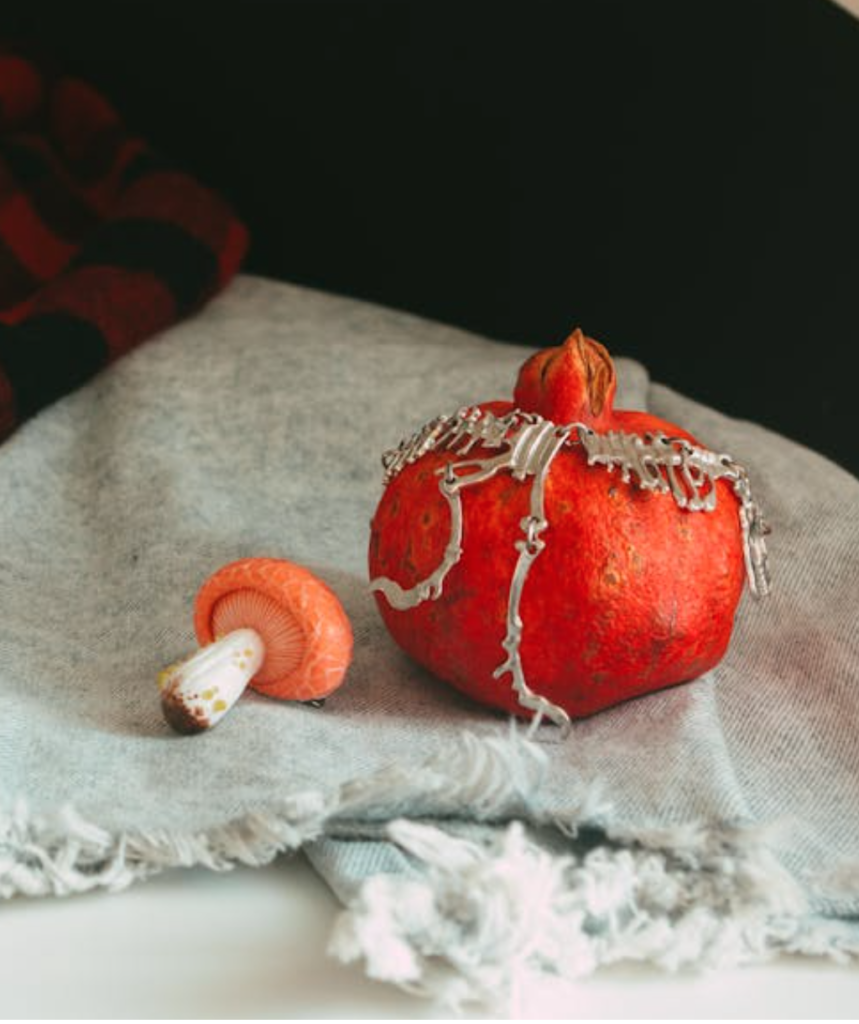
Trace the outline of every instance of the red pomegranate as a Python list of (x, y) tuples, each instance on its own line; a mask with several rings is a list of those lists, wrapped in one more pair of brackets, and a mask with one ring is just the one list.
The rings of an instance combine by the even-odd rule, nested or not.
[[(513, 402), (491, 401), (434, 422), (386, 455), (387, 485), (371, 525), (369, 571), (381, 615), (397, 644), (431, 672), (482, 703), (526, 717), (540, 711), (559, 721), (588, 715), (625, 700), (698, 677), (717, 664), (727, 649), (747, 570), (754, 584), (742, 511), (754, 512), (744, 471), (728, 458), (708, 452), (687, 432), (645, 412), (614, 411), (615, 371), (606, 348), (576, 330), (563, 345), (535, 353), (520, 369)], [(759, 516), (752, 525), (761, 552), (763, 523)], [(755, 572), (765, 589), (764, 567), (756, 555)]]

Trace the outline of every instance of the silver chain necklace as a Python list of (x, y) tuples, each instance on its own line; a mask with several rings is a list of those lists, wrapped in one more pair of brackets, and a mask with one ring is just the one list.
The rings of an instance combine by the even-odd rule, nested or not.
[(407, 466), (431, 451), (447, 451), (462, 457), (478, 446), (497, 454), (447, 463), (439, 473), (439, 489), (450, 510), (450, 532), (442, 559), (433, 572), (407, 589), (385, 576), (371, 579), (370, 590), (382, 593), (393, 608), (404, 611), (441, 595), (446, 576), (462, 556), (463, 522), (460, 492), (505, 471), (521, 482), (532, 476), (529, 515), (521, 520), (522, 536), (514, 542), (518, 557), (510, 583), (503, 647), (508, 657), (492, 672), (495, 679), (509, 674), (520, 705), (534, 712), (533, 730), (544, 716), (561, 726), (564, 735), (570, 728), (570, 718), (564, 710), (535, 692), (526, 680), (520, 657), (523, 623), (518, 609), (530, 567), (546, 546), (541, 536), (548, 526), (544, 504), (545, 483), (551, 462), (563, 447), (583, 446), (589, 466), (603, 466), (610, 472), (619, 469), (622, 481), (643, 489), (671, 495), (678, 506), (691, 512), (712, 511), (716, 506), (716, 480), (723, 479), (730, 482), (737, 497), (746, 573), (752, 595), (758, 599), (770, 592), (765, 538), (770, 530), (752, 496), (747, 470), (727, 454), (719, 454), (658, 432), (639, 435), (617, 431), (599, 433), (579, 422), (560, 426), (537, 415), (516, 409), (500, 417), (476, 407), (463, 407), (453, 416), (439, 415), (382, 456), (385, 487)]

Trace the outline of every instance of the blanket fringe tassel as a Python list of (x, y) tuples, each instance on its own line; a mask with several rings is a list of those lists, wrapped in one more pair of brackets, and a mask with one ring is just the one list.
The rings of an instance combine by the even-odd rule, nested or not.
[[(573, 795), (563, 822), (546, 818), (538, 803), (547, 754), (512, 728), (509, 737), (463, 736), (456, 749), (446, 749), (417, 770), (386, 769), (364, 780), (348, 783), (336, 794), (302, 793), (224, 826), (186, 834), (159, 832), (116, 833), (85, 820), (71, 807), (50, 816), (33, 816), (22, 803), (0, 819), (0, 896), (67, 895), (102, 888), (116, 891), (169, 867), (204, 866), (214, 870), (268, 863), (278, 854), (367, 821), (387, 822), (387, 835), (416, 868), (400, 874), (375, 874), (364, 881), (334, 924), (330, 953), (345, 963), (363, 959), (368, 975), (438, 999), (455, 1010), (472, 1001), (518, 1014), (524, 993), (536, 978), (581, 979), (601, 966), (624, 961), (647, 961), (669, 970), (736, 966), (792, 952), (842, 959), (859, 956), (859, 935), (854, 924), (814, 913), (806, 891), (774, 855), (767, 829), (744, 826), (686, 826), (622, 831), (610, 828), (610, 812), (593, 787)], [(423, 800), (425, 814), (452, 814), (466, 806), (478, 821), (511, 823), (474, 838), (420, 820)], [(555, 837), (549, 849), (539, 833), (514, 818), (541, 822)], [(594, 830), (598, 841), (576, 845), (582, 829)], [(840, 881), (853, 884), (859, 867), (848, 864)]]

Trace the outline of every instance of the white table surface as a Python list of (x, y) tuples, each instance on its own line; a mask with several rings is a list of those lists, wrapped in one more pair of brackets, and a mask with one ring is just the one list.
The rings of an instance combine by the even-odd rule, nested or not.
[[(100, 892), (62, 899), (16, 899), (0, 904), (0, 1018), (104, 1019), (109, 1018), (417, 1019), (447, 1016), (431, 1003), (367, 979), (358, 966), (344, 967), (326, 957), (325, 947), (339, 904), (301, 856), (280, 859), (268, 867), (217, 874), (201, 869), (172, 871), (118, 894)], [(670, 976), (642, 966), (611, 969), (572, 986), (545, 987), (528, 995), (521, 1017), (567, 1018), (674, 1019), (728, 1018), (848, 1019), (859, 1017), (859, 966), (843, 967), (826, 962), (790, 958), (767, 965), (705, 975)]]

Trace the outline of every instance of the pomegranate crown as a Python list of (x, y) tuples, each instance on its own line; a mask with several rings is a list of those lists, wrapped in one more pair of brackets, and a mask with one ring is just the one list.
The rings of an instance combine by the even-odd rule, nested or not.
[(607, 349), (600, 343), (587, 336), (577, 327), (561, 345), (541, 350), (529, 358), (520, 369), (514, 393), (514, 402), (522, 411), (534, 412), (547, 419), (559, 424), (583, 422), (597, 429), (608, 424), (613, 414), (613, 404), (617, 381), (614, 366)]

